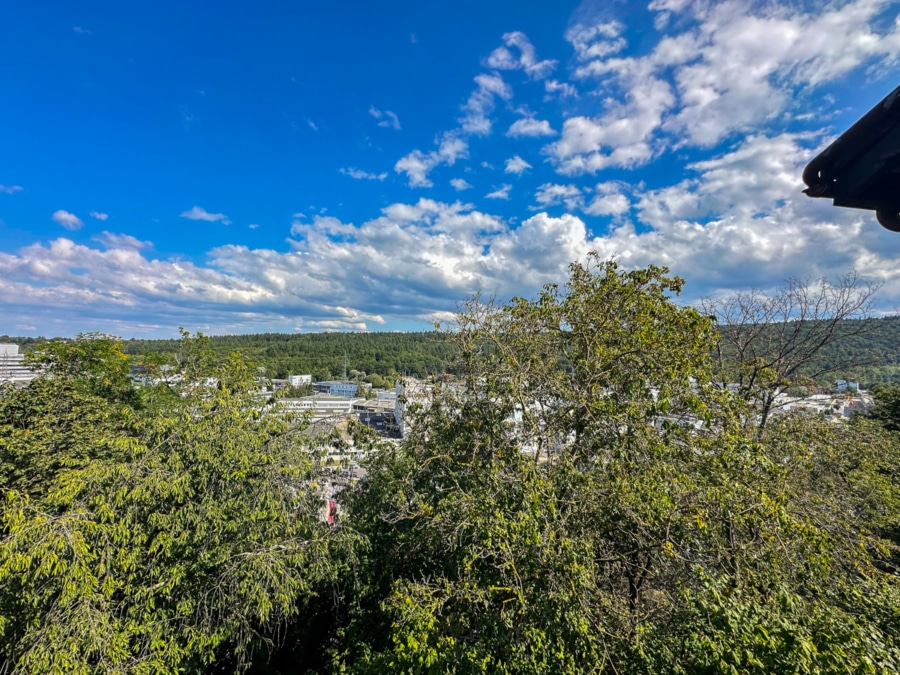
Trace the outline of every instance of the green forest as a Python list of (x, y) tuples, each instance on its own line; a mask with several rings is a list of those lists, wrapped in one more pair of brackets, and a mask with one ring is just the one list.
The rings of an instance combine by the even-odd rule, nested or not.
[[(177, 343), (133, 343), (98, 334), (36, 344), (29, 357), (42, 373), (26, 387), (0, 389), (0, 671), (14, 673), (566, 673), (653, 674), (900, 673), (900, 388), (881, 387), (874, 410), (839, 424), (814, 415), (770, 415), (772, 388), (799, 385), (840, 359), (891, 344), (874, 330), (894, 320), (863, 324), (848, 322), (869, 297), (855, 284), (757, 298), (765, 311), (792, 297), (808, 320), (760, 325), (752, 310), (737, 319), (725, 303), (707, 312), (675, 302), (684, 282), (658, 267), (624, 271), (614, 262), (593, 259), (571, 266), (567, 283), (503, 304), (471, 299), (460, 308), (455, 327), (441, 334), (209, 338), (185, 333)], [(305, 418), (284, 414), (252, 397), (257, 366), (306, 358), (312, 346), (363, 371), (364, 358), (404, 370), (398, 354), (414, 353), (456, 376), (407, 406), (411, 432), (399, 443), (384, 442), (359, 425), (312, 436)], [(351, 445), (368, 451), (367, 477), (351, 485), (339, 482), (326, 453)], [(144, 365), (177, 369), (184, 378), (136, 389), (130, 376), (134, 354), (169, 353)], [(337, 511), (325, 518), (326, 500), (336, 488)]]
[[(346, 358), (347, 371), (381, 386), (389, 386), (395, 376), (408, 375), (420, 378), (455, 372), (457, 345), (441, 331), (404, 333), (399, 332), (282, 334), (258, 334), (209, 337), (209, 348), (220, 360), (237, 351), (264, 370), (269, 378), (284, 378), (292, 374), (311, 374), (316, 381), (343, 377)], [(820, 385), (826, 386), (838, 378), (857, 381), (866, 389), (883, 385), (900, 384), (900, 342), (895, 338), (900, 332), (900, 317), (847, 319), (839, 321), (836, 330), (842, 338), (826, 345), (806, 369)], [(179, 339), (163, 340), (130, 339), (123, 342), (122, 351), (131, 357), (134, 364), (143, 363), (142, 357), (149, 354), (177, 355), (180, 345)], [(25, 352), (38, 348), (47, 339), (0, 336), (0, 342), (18, 343)]]

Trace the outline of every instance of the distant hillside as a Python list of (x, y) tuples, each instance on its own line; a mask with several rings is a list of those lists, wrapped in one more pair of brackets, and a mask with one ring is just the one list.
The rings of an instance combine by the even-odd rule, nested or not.
[(838, 378), (857, 380), (865, 389), (880, 384), (900, 384), (900, 315), (885, 318), (843, 322), (842, 330), (858, 327), (860, 323), (865, 324), (866, 330), (862, 334), (840, 341), (821, 352), (819, 361), (823, 366), (833, 369), (833, 374), (824, 379), (831, 381)]
[[(348, 372), (354, 370), (384, 377), (407, 374), (419, 377), (447, 372), (454, 348), (439, 332), (401, 333), (375, 333), (262, 334), (210, 337), (210, 343), (216, 353), (223, 357), (232, 352), (240, 352), (249, 359), (265, 367), (268, 376), (282, 378), (290, 374), (311, 374), (318, 380), (340, 377), (344, 370), (345, 357)], [(125, 342), (124, 352), (136, 355), (149, 352), (175, 352), (178, 348), (178, 340), (130, 340)]]
[[(221, 357), (237, 351), (264, 367), (268, 376), (281, 378), (291, 374), (311, 374), (318, 380), (339, 377), (343, 374), (345, 357), (348, 371), (354, 370), (387, 378), (401, 373), (420, 377), (453, 371), (452, 358), (456, 348), (439, 332), (395, 333), (368, 333), (260, 334), (210, 337), (212, 349)], [(820, 364), (832, 370), (820, 379), (824, 385), (838, 378), (858, 380), (865, 389), (878, 384), (900, 383), (900, 316), (864, 320), (867, 329), (864, 335), (848, 338), (823, 351), (820, 356)], [(134, 355), (149, 353), (176, 353), (179, 340), (153, 340), (133, 339), (125, 341), (124, 352)], [(0, 336), (0, 342), (11, 342), (22, 345), (23, 351), (31, 350), (45, 339)], [(859, 327), (859, 322), (847, 322), (844, 330)]]

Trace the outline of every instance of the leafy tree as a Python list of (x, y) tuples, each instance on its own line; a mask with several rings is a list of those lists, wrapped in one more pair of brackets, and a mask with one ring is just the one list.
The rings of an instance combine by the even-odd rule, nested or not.
[[(361, 588), (346, 620), (345, 642), (338, 656), (353, 672), (617, 672), (894, 672), (900, 664), (896, 639), (898, 595), (890, 541), (872, 527), (894, 497), (896, 478), (880, 473), (879, 454), (897, 452), (895, 441), (874, 428), (842, 427), (798, 417), (781, 418), (760, 433), (744, 424), (751, 410), (744, 399), (710, 383), (717, 332), (709, 319), (672, 301), (683, 283), (658, 267), (628, 272), (594, 258), (586, 265), (573, 265), (565, 288), (548, 287), (533, 301), (517, 299), (505, 306), (470, 300), (449, 337), (458, 345), (461, 384), (437, 388), (429, 401), (412, 414), (412, 432), (401, 449), (380, 455), (370, 467), (369, 478), (345, 497), (352, 525), (367, 537)], [(850, 457), (845, 448), (869, 441), (871, 452)], [(866, 596), (880, 599), (878, 611), (863, 612)]]
[(38, 349), (27, 354), (26, 363), (45, 372), (46, 376), (79, 386), (83, 391), (103, 398), (111, 402), (125, 402), (135, 406), (137, 398), (130, 379), (130, 365), (127, 357), (122, 351), (122, 341), (115, 337), (100, 333), (81, 334), (74, 340), (55, 339), (40, 345)]
[(888, 387), (879, 387), (874, 390), (875, 400), (875, 407), (869, 412), (870, 417), (878, 421), (887, 429), (894, 432), (900, 431), (900, 387), (896, 386), (890, 386)]
[(848, 359), (821, 358), (847, 340), (860, 339), (880, 328), (880, 324), (865, 320), (870, 314), (874, 295), (880, 286), (861, 280), (856, 272), (852, 272), (830, 281), (825, 278), (815, 282), (793, 278), (783, 287), (769, 293), (756, 290), (741, 292), (722, 298), (705, 298), (702, 303), (704, 312), (716, 320), (721, 337), (716, 346), (716, 375), (722, 385), (734, 385), (741, 396), (754, 406), (759, 429), (766, 425), (778, 394), (790, 387), (807, 385), (837, 369), (871, 364), (872, 354), (866, 354), (867, 360), (854, 363)]
[[(227, 659), (237, 670), (246, 666), (254, 652), (270, 650), (285, 623), (295, 616), (320, 583), (334, 575), (338, 552), (347, 550), (348, 537), (320, 520), (322, 479), (315, 439), (300, 437), (296, 419), (263, 410), (249, 394), (255, 372), (241, 359), (234, 359), (215, 371), (220, 385), (212, 389), (187, 376), (206, 373), (203, 341), (185, 336), (182, 352), (185, 375), (166, 404), (120, 410), (118, 401), (151, 396), (153, 387), (137, 392), (119, 391), (115, 384), (121, 355), (115, 343), (103, 343), (102, 359), (96, 358), (98, 344), (92, 336), (46, 354), (47, 373), (23, 390), (6, 392), (0, 401), (0, 449), (3, 455), (3, 503), (0, 512), (0, 651), (5, 671), (28, 673), (59, 672), (148, 672), (198, 671), (217, 660)], [(60, 420), (50, 434), (34, 433), (37, 423)]]

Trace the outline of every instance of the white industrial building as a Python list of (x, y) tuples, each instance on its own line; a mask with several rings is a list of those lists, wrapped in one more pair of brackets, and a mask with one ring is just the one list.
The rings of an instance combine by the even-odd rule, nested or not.
[(286, 412), (302, 413), (309, 412), (316, 418), (349, 415), (352, 410), (354, 404), (365, 400), (338, 396), (324, 395), (322, 394), (291, 399), (280, 399), (278, 403), (281, 409)]
[(19, 347), (15, 344), (2, 343), (0, 346), (0, 384), (6, 383), (21, 384), (27, 383), (36, 377), (37, 373), (28, 366), (24, 364), (24, 355), (19, 353)]
[(312, 374), (305, 374), (303, 375), (288, 375), (287, 379), (290, 386), (294, 387), (298, 387), (312, 384)]

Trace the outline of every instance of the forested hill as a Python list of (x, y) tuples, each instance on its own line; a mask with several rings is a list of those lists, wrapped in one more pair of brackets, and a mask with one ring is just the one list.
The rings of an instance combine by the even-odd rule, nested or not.
[[(453, 346), (440, 332), (409, 333), (394, 332), (348, 333), (282, 334), (272, 333), (210, 337), (211, 348), (221, 357), (236, 351), (265, 368), (269, 377), (285, 377), (289, 374), (312, 374), (317, 381), (342, 376), (346, 357), (347, 370), (363, 372), (369, 377), (376, 376), (383, 378), (405, 374), (421, 377), (452, 371)], [(831, 345), (820, 354), (821, 364), (832, 370), (821, 378), (824, 383), (839, 377), (858, 380), (865, 388), (879, 384), (900, 383), (900, 315), (884, 318), (845, 322), (839, 329), (854, 333), (862, 322), (867, 330)], [(124, 342), (123, 352), (133, 355), (148, 353), (175, 353), (179, 347), (179, 340), (154, 340), (132, 339)], [(0, 340), (20, 344), (26, 351), (35, 348), (43, 339), (0, 336)]]
[[(265, 367), (268, 376), (282, 378), (290, 374), (312, 374), (315, 380), (325, 380), (343, 376), (345, 357), (347, 370), (385, 377), (407, 374), (420, 377), (447, 372), (450, 368), (450, 360), (455, 348), (439, 332), (401, 333), (397, 332), (376, 332), (372, 333), (260, 334), (210, 337), (210, 346), (220, 357), (236, 351)], [(128, 340), (123, 347), (124, 352), (135, 355), (151, 352), (177, 352), (179, 340)]]
[(824, 349), (820, 355), (822, 365), (833, 370), (827, 380), (841, 378), (858, 380), (865, 389), (880, 384), (893, 384), (900, 383), (900, 316), (891, 316), (883, 318), (854, 321), (845, 321), (839, 327), (840, 332), (856, 331), (861, 324), (864, 329), (857, 334), (838, 341)]

